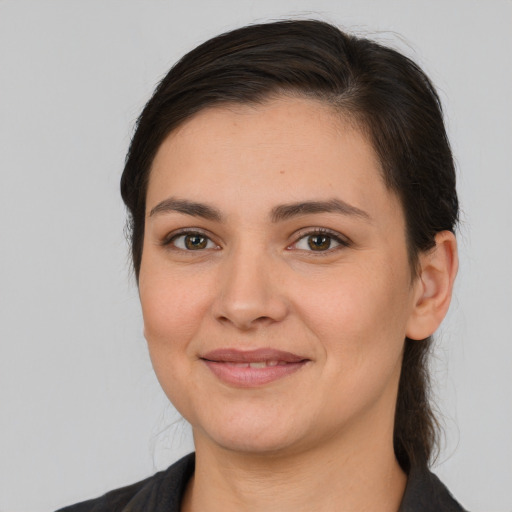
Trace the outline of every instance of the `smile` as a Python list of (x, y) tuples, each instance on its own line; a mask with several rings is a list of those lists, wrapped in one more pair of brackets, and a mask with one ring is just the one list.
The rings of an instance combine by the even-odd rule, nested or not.
[(200, 358), (218, 379), (227, 384), (237, 387), (251, 388), (261, 386), (283, 378), (294, 373), (300, 369), (310, 360), (301, 356), (287, 352), (271, 349), (260, 349), (248, 351), (243, 351), (232, 349), (221, 349), (207, 353)]
[(269, 361), (264, 361), (245, 363), (234, 363), (226, 362), (226, 364), (231, 365), (237, 367), (264, 368), (270, 366), (284, 365), (289, 364), (289, 363), (282, 361), (273, 360)]

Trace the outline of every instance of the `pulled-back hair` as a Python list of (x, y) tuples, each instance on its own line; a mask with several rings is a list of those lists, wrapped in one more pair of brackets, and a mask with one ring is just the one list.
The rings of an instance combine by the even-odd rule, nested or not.
[[(230, 103), (257, 104), (276, 96), (287, 95), (317, 99), (329, 105), (342, 116), (352, 122), (367, 136), (379, 159), (384, 182), (400, 199), (405, 218), (409, 260), (413, 277), (417, 275), (418, 255), (435, 247), (435, 235), (442, 230), (454, 231), (458, 215), (454, 164), (444, 125), (440, 100), (430, 80), (416, 64), (400, 53), (370, 40), (347, 34), (327, 23), (313, 20), (290, 20), (248, 26), (220, 35), (202, 44), (183, 57), (162, 80), (139, 118), (127, 157), (121, 181), (121, 193), (128, 210), (128, 228), (131, 240), (133, 266), (137, 280), (141, 263), (144, 233), (147, 185), (153, 159), (164, 139), (183, 122), (207, 107)], [(395, 415), (394, 446), (396, 456), (403, 469), (428, 464), (437, 446), (437, 423), (430, 404), (428, 358), (432, 342), (430, 337), (421, 341), (406, 339)]]

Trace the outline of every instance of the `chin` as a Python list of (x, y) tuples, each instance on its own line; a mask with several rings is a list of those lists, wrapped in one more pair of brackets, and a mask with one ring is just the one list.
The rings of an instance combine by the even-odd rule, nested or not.
[(283, 428), (274, 421), (269, 422), (251, 421), (251, 418), (246, 418), (246, 421), (234, 423), (222, 422), (218, 425), (209, 425), (206, 429), (193, 427), (195, 443), (200, 445), (203, 439), (207, 440), (208, 444), (212, 443), (225, 450), (247, 454), (263, 454), (267, 455), (281, 453), (293, 450), (293, 446), (301, 444), (302, 434), (291, 427)]
[(276, 436), (269, 438), (250, 439), (246, 436), (241, 436), (238, 438), (231, 436), (224, 436), (212, 439), (218, 446), (224, 450), (247, 455), (263, 455), (267, 456), (272, 455), (282, 454), (293, 450), (294, 443), (289, 439), (276, 438)]

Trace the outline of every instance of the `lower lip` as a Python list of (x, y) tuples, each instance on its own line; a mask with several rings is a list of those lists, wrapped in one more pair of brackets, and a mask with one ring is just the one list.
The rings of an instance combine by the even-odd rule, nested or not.
[(241, 367), (225, 362), (219, 362), (204, 360), (204, 362), (217, 378), (228, 384), (246, 388), (255, 387), (270, 383), (285, 377), (294, 373), (303, 367), (307, 362), (307, 360), (294, 363), (288, 363), (284, 365), (268, 366), (261, 368)]

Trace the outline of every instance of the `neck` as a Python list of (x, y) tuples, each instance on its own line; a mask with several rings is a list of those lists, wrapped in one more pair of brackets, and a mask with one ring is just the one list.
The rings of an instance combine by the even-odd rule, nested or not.
[(406, 484), (406, 477), (397, 462), (393, 451), (392, 428), (382, 436), (375, 436), (373, 432), (365, 432), (359, 429), (351, 436), (344, 435), (318, 446), (313, 450), (300, 450), (285, 454), (250, 454), (230, 451), (213, 444), (206, 438), (195, 432), (196, 453), (196, 470), (187, 490), (182, 507), (182, 512), (229, 512), (233, 511), (255, 512), (271, 510), (302, 512), (314, 510), (319, 512), (366, 511), (396, 512), (399, 508)]

